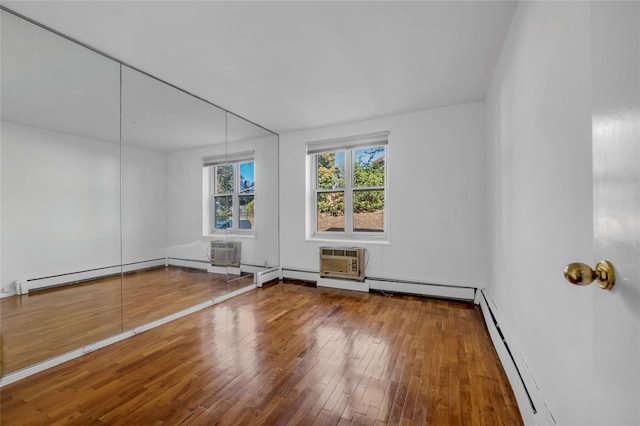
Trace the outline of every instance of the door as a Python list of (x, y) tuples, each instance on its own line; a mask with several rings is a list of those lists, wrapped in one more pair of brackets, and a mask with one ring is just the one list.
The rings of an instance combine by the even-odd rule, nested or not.
[(636, 2), (593, 2), (591, 10), (591, 43), (593, 118), (594, 258), (594, 263), (602, 259), (612, 261), (616, 274), (616, 283), (611, 291), (598, 291), (594, 298), (592, 404), (595, 424), (640, 424), (640, 4)]

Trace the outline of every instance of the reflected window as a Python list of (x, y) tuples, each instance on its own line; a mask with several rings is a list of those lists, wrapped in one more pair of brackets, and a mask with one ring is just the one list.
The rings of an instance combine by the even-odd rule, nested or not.
[(211, 157), (203, 159), (204, 166), (203, 171), (203, 181), (205, 185), (206, 200), (204, 201), (205, 227), (205, 234), (213, 234), (222, 230), (229, 230), (247, 232), (255, 229), (255, 163), (252, 158), (244, 158), (229, 163), (229, 156), (223, 156), (219, 158)]
[(309, 158), (313, 196), (310, 213), (314, 227), (312, 231), (313, 236), (321, 237), (326, 236), (351, 239), (366, 238), (386, 238), (386, 179), (387, 133), (346, 139), (315, 142), (307, 145), (307, 151)]

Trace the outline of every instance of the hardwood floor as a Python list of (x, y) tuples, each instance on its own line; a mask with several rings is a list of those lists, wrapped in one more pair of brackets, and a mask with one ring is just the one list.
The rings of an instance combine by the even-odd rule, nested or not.
[(449, 425), (461, 424), (522, 425), (516, 402), (486, 330), (478, 308), (469, 304), (405, 296), (393, 296), (279, 283), (244, 294), (2, 388), (0, 411), (2, 425), (35, 424), (196, 425), (383, 424)]
[(161, 267), (90, 281), (85, 283), (0, 299), (0, 306), (2, 341), (2, 373), (14, 371), (119, 333), (156, 320), (252, 283), (253, 276), (230, 276), (181, 267)]

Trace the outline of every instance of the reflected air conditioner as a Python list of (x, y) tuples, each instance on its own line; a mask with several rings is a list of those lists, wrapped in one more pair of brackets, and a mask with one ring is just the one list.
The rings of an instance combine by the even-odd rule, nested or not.
[(210, 242), (210, 262), (212, 266), (223, 266), (240, 267), (241, 257), (241, 243), (236, 241), (215, 240)]
[(320, 278), (336, 278), (363, 281), (365, 280), (364, 248), (346, 248), (320, 247)]

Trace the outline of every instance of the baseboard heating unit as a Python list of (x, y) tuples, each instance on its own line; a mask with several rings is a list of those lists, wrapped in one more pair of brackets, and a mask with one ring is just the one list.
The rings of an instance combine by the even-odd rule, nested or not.
[(196, 269), (205, 270), (205, 271), (209, 268), (210, 264), (209, 260), (204, 260), (190, 259), (171, 257), (167, 257), (167, 266), (176, 266)]
[(509, 333), (501, 324), (501, 319), (494, 302), (485, 294), (485, 290), (480, 290), (478, 298), (487, 329), (515, 396), (522, 417), (525, 425), (553, 425), (557, 424), (549, 408), (542, 398), (542, 394), (535, 381), (522, 355), (517, 349)]
[(96, 268), (49, 276), (26, 279), (20, 279), (15, 281), (15, 293), (24, 295), (30, 292), (64, 286), (77, 284), (118, 275), (129, 272), (161, 266), (165, 266), (166, 258), (155, 259), (118, 265)]
[(468, 286), (455, 286), (443, 284), (439, 284), (427, 283), (403, 280), (396, 280), (383, 278), (367, 277), (366, 280), (370, 290), (377, 290), (381, 291), (420, 295), (430, 297), (467, 301), (474, 301), (476, 294), (476, 288)]

